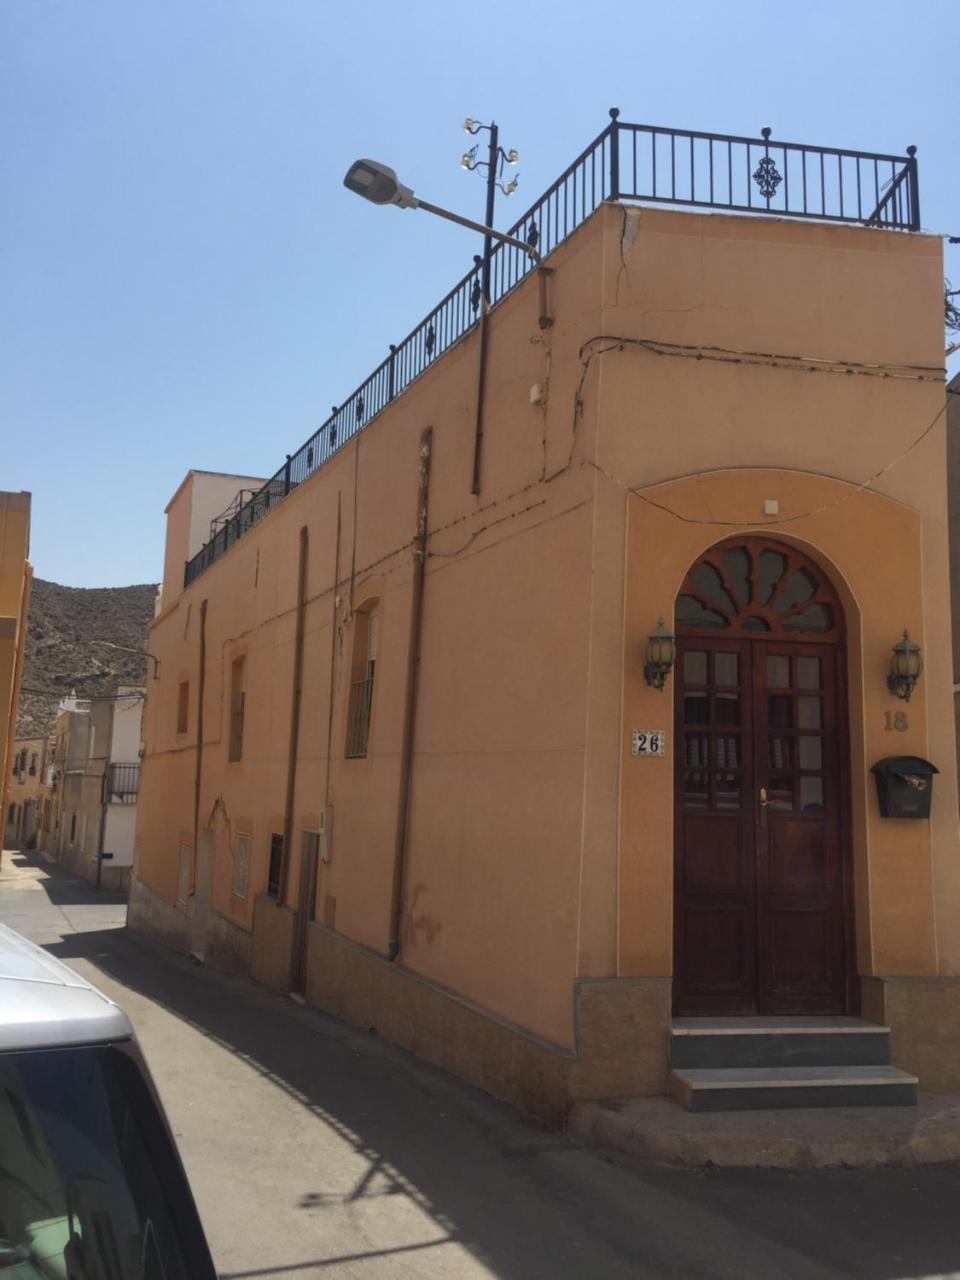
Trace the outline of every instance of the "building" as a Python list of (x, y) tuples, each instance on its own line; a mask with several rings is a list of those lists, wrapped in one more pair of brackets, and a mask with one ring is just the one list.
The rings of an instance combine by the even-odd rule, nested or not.
[(958, 756), (960, 761), (960, 373), (948, 383), (947, 408), (947, 463), (949, 508), (952, 640), (953, 696)]
[(49, 821), (48, 810), (53, 798), (49, 783), (51, 771), (48, 755), (52, 758), (51, 745), (45, 737), (15, 739), (12, 768), (8, 788), (4, 835), (5, 847), (17, 846), (30, 850), (37, 847), (41, 831)]
[(140, 772), (141, 720), (145, 691), (142, 686), (117, 685), (111, 693), (90, 699), (63, 699), (56, 722), (53, 748), (55, 801), (53, 819), (46, 846), (68, 869), (107, 890), (126, 890), (130, 885)]
[[(860, 1013), (893, 1029), (894, 1061), (932, 1089), (960, 1089), (960, 870), (949, 626), (941, 240), (920, 232), (915, 161), (628, 126), (616, 119), (513, 231), (548, 257), (539, 271), (513, 246), (493, 251), (486, 313), (481, 263), (267, 483), (240, 500), (180, 576), (184, 530), (196, 522), (187, 488), (171, 501), (162, 607), (149, 636), (160, 671), (149, 691), (130, 925), (365, 1027), (529, 1109), (557, 1116), (576, 1098), (664, 1093), (669, 1087), (669, 1040), (674, 1016)], [(874, 765), (897, 756), (929, 761), (883, 775), (928, 819), (882, 817)], [(906, 630), (923, 652), (919, 681), (912, 650), (892, 651)]]
[(16, 728), (32, 569), (29, 563), (30, 493), (0, 491), (0, 814), (8, 815), (8, 794), (16, 742)]

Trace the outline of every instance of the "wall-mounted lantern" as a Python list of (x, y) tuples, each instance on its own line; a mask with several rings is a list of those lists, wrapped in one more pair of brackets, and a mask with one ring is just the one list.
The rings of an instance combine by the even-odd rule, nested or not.
[(891, 693), (908, 702), (923, 670), (922, 650), (919, 645), (912, 641), (906, 629), (901, 640), (893, 647), (887, 684)]
[(663, 617), (659, 616), (655, 629), (647, 639), (645, 655), (644, 677), (648, 685), (660, 691), (664, 688), (665, 681), (674, 664), (676, 656), (676, 646), (675, 637), (665, 626)]

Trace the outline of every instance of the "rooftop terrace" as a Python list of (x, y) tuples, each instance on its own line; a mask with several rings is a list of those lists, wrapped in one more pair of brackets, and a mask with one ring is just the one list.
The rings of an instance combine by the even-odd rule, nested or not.
[[(546, 257), (606, 200), (650, 202), (755, 214), (850, 223), (893, 230), (920, 230), (917, 164), (913, 146), (902, 156), (854, 151), (774, 140), (764, 128), (759, 139), (625, 123), (613, 107), (608, 125), (508, 231)], [(391, 344), (388, 356), (259, 490), (245, 490), (211, 526), (211, 538), (185, 566), (186, 587), (286, 496), (324, 463), (478, 322), (482, 301), (483, 260), (478, 258), (473, 267), (399, 345)], [(497, 242), (490, 253), (490, 306), (497, 304), (535, 267), (529, 255), (516, 247)]]

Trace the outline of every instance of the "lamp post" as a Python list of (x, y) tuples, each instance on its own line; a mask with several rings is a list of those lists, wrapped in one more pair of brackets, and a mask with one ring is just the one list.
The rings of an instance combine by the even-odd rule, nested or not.
[[(461, 165), (467, 172), (486, 168), (486, 198), (485, 225), (490, 229), (493, 224), (496, 192), (498, 188), (508, 197), (517, 189), (517, 179), (513, 178), (505, 184), (502, 180), (504, 166), (517, 164), (519, 156), (515, 149), (506, 152), (499, 144), (499, 132), (496, 123), (484, 124), (468, 116), (463, 125), (465, 133), (475, 136), (485, 129), (489, 134), (487, 160), (477, 160), (478, 142), (462, 156)], [(482, 280), (483, 298), (490, 304), (491, 237), (488, 232), (485, 236), (483, 259)]]
[[(353, 163), (344, 178), (344, 187), (378, 205), (392, 204), (402, 208), (419, 208), (483, 234), (486, 248), (481, 265), (481, 274), (476, 419), (471, 491), (475, 495), (480, 493), (484, 411), (484, 396), (488, 338), (487, 329), (487, 315), (490, 308), (490, 241), (494, 239), (518, 248), (528, 255), (538, 269), (540, 289), (540, 328), (547, 328), (553, 321), (547, 316), (546, 293), (546, 280), (549, 270), (543, 267), (541, 257), (532, 244), (497, 230), (488, 224), (481, 224), (417, 197), (411, 189), (400, 182), (395, 171), (382, 163), (368, 159), (359, 159)], [(488, 163), (488, 219), (492, 216), (493, 194), (499, 181), (498, 173), (502, 163), (498, 142)], [(516, 152), (503, 155), (503, 162), (512, 163), (510, 157)], [(470, 159), (471, 153), (466, 153), (464, 160)], [(490, 136), (496, 142), (496, 132)]]
[(487, 238), (493, 238), (522, 250), (540, 267), (542, 259), (531, 245), (522, 240), (498, 231), (491, 226), (479, 223), (416, 196), (412, 190), (400, 182), (395, 171), (388, 166), (370, 159), (358, 159), (351, 165), (344, 178), (343, 185), (349, 190), (378, 205), (394, 205), (401, 208), (417, 208), (481, 233)]

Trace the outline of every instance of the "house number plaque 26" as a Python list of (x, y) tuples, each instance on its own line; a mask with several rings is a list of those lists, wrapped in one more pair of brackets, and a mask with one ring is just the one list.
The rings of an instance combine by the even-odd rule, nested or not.
[(659, 730), (634, 729), (632, 735), (632, 755), (637, 756), (647, 756), (662, 757), (665, 753), (665, 744), (666, 736), (665, 731)]

